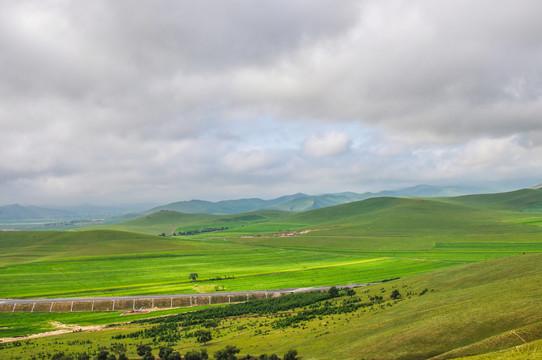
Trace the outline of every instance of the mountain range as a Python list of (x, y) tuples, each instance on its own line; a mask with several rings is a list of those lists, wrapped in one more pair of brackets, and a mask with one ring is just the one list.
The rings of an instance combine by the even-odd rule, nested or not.
[(24, 206), (17, 204), (0, 206), (0, 221), (7, 222), (36, 220), (43, 221), (55, 221), (71, 219), (110, 218), (116, 218), (121, 221), (164, 210), (168, 210), (192, 214), (231, 214), (262, 210), (279, 210), (299, 212), (347, 203), (375, 197), (432, 197), (455, 196), (482, 192), (481, 189), (462, 187), (446, 187), (426, 185), (419, 185), (397, 190), (387, 190), (374, 193), (366, 192), (361, 194), (353, 192), (346, 192), (318, 195), (309, 195), (301, 193), (282, 196), (274, 199), (266, 200), (255, 198), (228, 200), (214, 202), (202, 200), (178, 201), (146, 210), (142, 208), (114, 207), (88, 205), (60, 208), (53, 208), (33, 206)]
[(478, 193), (483, 192), (479, 189), (462, 187), (446, 187), (426, 185), (418, 185), (398, 190), (387, 190), (374, 193), (370, 192), (366, 192), (361, 194), (353, 192), (346, 192), (318, 195), (309, 195), (301, 193), (279, 197), (275, 199), (267, 200), (256, 198), (229, 200), (214, 202), (198, 200), (182, 201), (176, 202), (153, 208), (144, 212), (147, 214), (165, 210), (196, 214), (231, 214), (262, 210), (279, 210), (300, 212), (357, 201), (363, 200), (374, 197), (444, 197)]

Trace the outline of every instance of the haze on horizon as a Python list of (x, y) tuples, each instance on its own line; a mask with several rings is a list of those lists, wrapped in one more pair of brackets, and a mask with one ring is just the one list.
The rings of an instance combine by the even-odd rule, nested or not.
[(75, 2), (48, 0), (0, 1), (0, 204), (92, 204), (163, 203), (194, 198), (216, 200), (253, 197), (267, 198), (299, 192), (314, 194), (346, 191), (365, 192), (422, 184), (471, 186), (510, 189), (531, 186), (542, 182), (542, 36), (539, 27), (542, 2), (532, 0), (472, 1), (461, 0), (365, 1), (322, 1), (165, 1), (149, 2), (136, 0)]

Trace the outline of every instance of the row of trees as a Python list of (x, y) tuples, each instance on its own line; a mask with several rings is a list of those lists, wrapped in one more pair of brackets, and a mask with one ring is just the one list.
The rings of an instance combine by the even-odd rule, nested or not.
[[(206, 349), (188, 351), (184, 357), (178, 352), (169, 347), (160, 347), (158, 355), (161, 360), (208, 360), (209, 356)], [(129, 360), (125, 354), (126, 349), (112, 348), (111, 354), (107, 349), (103, 349), (93, 358), (96, 360)], [(241, 350), (234, 346), (229, 345), (215, 352), (213, 356), (215, 360), (237, 360), (237, 355)], [(90, 356), (86, 353), (71, 355), (67, 355), (62, 352), (52, 355), (51, 360), (91, 360)], [(136, 350), (138, 355), (144, 360), (157, 360), (152, 353), (152, 348), (148, 345), (140, 344)], [(282, 360), (275, 354), (268, 355), (263, 354), (256, 358), (249, 355), (240, 360), (256, 359), (261, 360)], [(283, 360), (298, 360), (298, 354), (297, 350), (290, 350), (284, 355)], [(119, 350), (125, 351), (118, 353)], [(118, 357), (114, 354), (117, 353)]]

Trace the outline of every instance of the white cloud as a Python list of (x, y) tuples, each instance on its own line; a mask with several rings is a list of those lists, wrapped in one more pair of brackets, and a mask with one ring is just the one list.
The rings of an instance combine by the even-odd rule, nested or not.
[(542, 135), (542, 41), (538, 25), (542, 3), (533, 0), (477, 1), (458, 0), (370, 1), (343, 1), (340, 7), (330, 0), (211, 3), (166, 0), (156, 3), (130, 0), (77, 3), (48, 0), (4, 1), (0, 15), (0, 68), (0, 97), (0, 199), (4, 202), (65, 202), (150, 200), (163, 201), (195, 197), (228, 198), (239, 196), (270, 196), (299, 191), (377, 190), (395, 184), (433, 182), (483, 182), (484, 176), (500, 182), (539, 182)]
[(317, 157), (341, 154), (348, 150), (350, 142), (346, 134), (338, 131), (332, 131), (325, 134), (315, 134), (308, 138), (304, 144), (304, 149), (307, 154)]

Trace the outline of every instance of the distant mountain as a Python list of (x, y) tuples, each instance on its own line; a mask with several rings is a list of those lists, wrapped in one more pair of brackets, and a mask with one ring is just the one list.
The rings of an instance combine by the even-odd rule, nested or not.
[(347, 192), (318, 195), (309, 195), (301, 193), (282, 196), (275, 199), (267, 200), (256, 198), (229, 200), (214, 202), (200, 200), (180, 201), (142, 211), (146, 208), (142, 205), (129, 207), (119, 207), (84, 205), (60, 208), (53, 208), (32, 206), (12, 205), (0, 206), (0, 221), (7, 222), (26, 221), (35, 220), (56, 222), (54, 221), (81, 219), (106, 219), (105, 223), (110, 223), (124, 221), (163, 210), (168, 210), (191, 214), (232, 214), (263, 210), (278, 210), (300, 212), (353, 202), (375, 197), (445, 197), (479, 193), (480, 189), (453, 187), (444, 187), (425, 185), (420, 185), (398, 190), (388, 190), (375, 193), (367, 192), (362, 194)]
[(418, 185), (415, 186), (393, 191), (385, 190), (372, 195), (377, 196), (404, 197), (448, 197), (480, 193), (484, 192), (483, 189), (471, 187), (446, 187), (427, 185)]
[(316, 209), (358, 201), (374, 197), (434, 197), (455, 196), (480, 192), (480, 189), (455, 187), (444, 187), (425, 185), (416, 186), (393, 191), (388, 190), (375, 193), (369, 192), (361, 194), (351, 192), (347, 192), (317, 195), (309, 195), (301, 193), (283, 196), (275, 199), (267, 200), (256, 198), (229, 200), (214, 202), (199, 200), (181, 201), (153, 208), (144, 212), (147, 214), (165, 210), (194, 214), (231, 214), (262, 210), (278, 210), (299, 212)]
[(0, 221), (6, 222), (25, 221), (37, 220), (42, 221), (53, 221), (80, 219), (103, 218), (107, 218), (117, 216), (122, 216), (128, 213), (137, 211), (141, 211), (146, 207), (115, 207), (88, 205), (89, 204), (62, 208), (52, 208), (33, 206), (24, 206), (17, 204), (0, 206)]
[(69, 218), (75, 216), (75, 213), (68, 210), (51, 209), (34, 206), (22, 206), (18, 204), (11, 204), (13, 205), (0, 206), (0, 221), (16, 221), (29, 220), (48, 219)]

